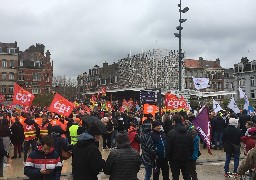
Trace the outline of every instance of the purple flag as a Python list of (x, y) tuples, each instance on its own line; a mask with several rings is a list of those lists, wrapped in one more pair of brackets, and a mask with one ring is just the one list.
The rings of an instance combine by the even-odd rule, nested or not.
[(209, 115), (209, 111), (207, 106), (204, 106), (201, 111), (198, 115), (193, 121), (192, 123), (198, 131), (201, 137), (204, 141), (206, 144), (208, 149), (208, 153), (211, 154), (212, 154), (210, 149), (211, 145), (211, 137), (210, 124)]

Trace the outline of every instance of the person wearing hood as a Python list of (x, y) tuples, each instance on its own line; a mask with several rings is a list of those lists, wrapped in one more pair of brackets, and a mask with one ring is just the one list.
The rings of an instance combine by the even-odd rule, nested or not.
[[(18, 117), (15, 117), (15, 121), (12, 125), (10, 129), (11, 129), (12, 134), (11, 139), (11, 143), (13, 144), (14, 148), (14, 156), (12, 156), (12, 159), (16, 159), (17, 157), (21, 158), (21, 154), (22, 144), (24, 140), (24, 131), (23, 126), (20, 122)], [(17, 152), (18, 154), (20, 156), (17, 156)]]
[(72, 169), (73, 179), (76, 180), (98, 180), (97, 176), (102, 169), (104, 165), (105, 161), (102, 158), (102, 156), (98, 148), (97, 143), (99, 140), (102, 133), (101, 132), (99, 128), (93, 123), (91, 123), (87, 131), (79, 135), (77, 139), (78, 140), (76, 144), (74, 145), (72, 153)]
[(151, 125), (150, 123), (148, 124), (143, 124), (142, 126), (143, 132), (142, 130), (141, 141), (141, 148), (142, 152), (141, 156), (143, 165), (144, 163), (145, 169), (145, 175), (144, 180), (150, 180), (152, 174), (152, 170), (154, 163), (154, 162), (156, 158), (156, 151), (154, 147), (153, 142), (150, 135), (151, 129)]
[(130, 144), (128, 136), (126, 132), (121, 132), (117, 134), (116, 138), (117, 148), (111, 151), (106, 161), (106, 163), (103, 169), (104, 173), (110, 176), (109, 180), (138, 180), (137, 175), (140, 169), (141, 159), (139, 153), (134, 149), (130, 146)]
[(179, 179), (180, 171), (182, 172), (183, 178), (185, 180), (190, 180), (189, 163), (190, 160), (194, 151), (194, 144), (192, 135), (186, 128), (182, 122), (182, 117), (177, 114), (172, 117), (173, 119), (173, 123), (174, 129), (173, 129), (168, 133), (167, 138), (167, 157), (169, 161), (171, 169), (173, 180), (177, 180)]
[(139, 154), (140, 152), (140, 137), (138, 133), (138, 131), (136, 125), (137, 124), (131, 123), (129, 129), (128, 128), (128, 133), (129, 141), (131, 145), (131, 147), (138, 151)]
[(166, 157), (166, 135), (162, 130), (162, 123), (159, 121), (157, 120), (152, 122), (152, 130), (150, 134), (153, 142), (153, 146), (154, 146), (156, 152), (156, 156), (154, 164), (153, 176), (153, 180), (157, 180), (159, 179), (160, 171), (161, 168), (162, 172), (163, 180), (169, 180), (169, 170), (168, 161)]
[(25, 163), (24, 172), (25, 175), (29, 177), (30, 180), (60, 180), (61, 173), (62, 167), (61, 159), (56, 151), (54, 151), (54, 139), (50, 136), (45, 136), (41, 141), (41, 146), (39, 146), (37, 150), (32, 151), (29, 155)]
[(27, 156), (30, 145), (31, 145), (32, 149), (32, 150), (36, 150), (37, 146), (37, 141), (40, 137), (40, 130), (38, 124), (34, 121), (34, 117), (29, 114), (27, 114), (26, 119), (25, 119), (23, 127), (24, 131), (24, 163), (26, 160)]
[(229, 176), (229, 166), (231, 158), (232, 156), (234, 159), (234, 167), (233, 174), (234, 176), (238, 176), (237, 171), (239, 165), (240, 151), (240, 139), (242, 136), (241, 131), (237, 128), (238, 124), (238, 120), (237, 118), (236, 120), (234, 115), (230, 115), (229, 124), (229, 126), (224, 130), (222, 138), (222, 141), (224, 145), (224, 152), (226, 152), (226, 159), (224, 167), (224, 176), (227, 177)]

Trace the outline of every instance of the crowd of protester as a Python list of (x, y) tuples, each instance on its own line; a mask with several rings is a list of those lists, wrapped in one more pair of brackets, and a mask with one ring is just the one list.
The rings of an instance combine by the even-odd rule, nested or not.
[[(46, 110), (39, 110), (32, 113), (21, 113), (15, 112), (11, 114), (7, 111), (0, 112), (0, 154), (1, 165), (8, 168), (8, 158), (14, 159), (23, 157), (24, 163), (24, 174), (32, 179), (60, 179), (63, 160), (67, 157), (63, 157), (63, 152), (72, 152), (72, 175), (74, 180), (87, 179), (97, 179), (98, 174), (102, 171), (112, 179), (135, 180), (142, 164), (145, 168), (145, 180), (150, 180), (151, 176), (155, 180), (159, 179), (160, 173), (164, 180), (170, 180), (170, 171), (174, 180), (178, 180), (181, 172), (184, 180), (197, 179), (196, 162), (200, 155), (200, 142), (206, 149), (206, 145), (200, 137), (198, 131), (193, 125), (193, 120), (197, 117), (191, 112), (179, 112), (173, 113), (165, 112), (162, 116), (149, 114), (145, 115), (141, 111), (121, 112), (115, 110), (111, 111), (101, 111), (87, 112), (77, 111), (73, 113), (68, 117), (64, 117)], [(244, 174), (248, 170), (252, 173), (252, 168), (249, 164), (252, 160), (256, 163), (256, 150), (254, 149), (256, 140), (256, 117), (254, 114), (248, 115), (245, 109), (239, 116), (225, 111), (214, 113), (214, 111), (209, 113), (211, 128), (211, 148), (215, 150), (223, 150), (226, 154), (226, 159), (224, 167), (224, 176)], [(83, 120), (92, 116), (100, 120), (106, 129), (106, 133), (102, 133), (102, 129), (95, 123), (89, 123)], [(241, 143), (243, 147), (245, 158), (239, 167), (240, 149)], [(101, 148), (104, 151), (110, 151), (109, 156), (104, 161), (101, 154)], [(234, 160), (234, 166), (232, 174), (229, 171), (229, 165), (232, 157)], [(10, 158), (10, 144), (12, 144), (14, 149), (13, 153)], [(99, 141), (102, 135), (102, 147), (99, 146)], [(29, 153), (31, 147), (32, 152)]]

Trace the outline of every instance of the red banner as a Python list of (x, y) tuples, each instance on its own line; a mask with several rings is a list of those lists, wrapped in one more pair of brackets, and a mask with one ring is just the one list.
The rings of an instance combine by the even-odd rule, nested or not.
[(66, 116), (66, 117), (70, 115), (74, 107), (74, 104), (70, 102), (59, 94), (57, 93), (56, 93), (52, 102), (49, 108), (49, 111), (54, 112), (58, 114)]
[(102, 86), (101, 91), (102, 96), (106, 96), (106, 86)]
[(31, 106), (33, 100), (35, 96), (31, 93), (27, 91), (22, 88), (17, 84), (15, 82), (14, 87), (13, 105), (14, 104), (16, 104), (26, 106)]
[(175, 110), (181, 109), (188, 110), (189, 110), (189, 109), (188, 105), (186, 101), (182, 96), (179, 99), (176, 95), (169, 93), (168, 92), (165, 96), (165, 99), (166, 109)]

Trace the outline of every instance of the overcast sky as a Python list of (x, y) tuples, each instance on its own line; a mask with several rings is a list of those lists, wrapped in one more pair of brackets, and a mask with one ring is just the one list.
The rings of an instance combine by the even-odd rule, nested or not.
[[(132, 54), (140, 53), (142, 50), (147, 51), (156, 48), (160, 48), (174, 50), (178, 50), (178, 39), (174, 37), (173, 33), (177, 32), (176, 27), (178, 23), (179, 16), (178, 7), (179, 0), (45, 0), (41, 1), (37, 0), (10, 0), (6, 1), (2, 1), (0, 8), (0, 42), (10, 43), (17, 41), (21, 51), (23, 51), (31, 45), (38, 43), (45, 44), (46, 50), (50, 50), (54, 64), (54, 75), (65, 75), (74, 77), (85, 72), (96, 64), (101, 66), (104, 61), (111, 63), (127, 56), (131, 50)], [(250, 61), (256, 59), (256, 0), (182, 0), (182, 7), (188, 6), (190, 10), (181, 17), (189, 19), (183, 24), (182, 37), (182, 47), (185, 52), (186, 58), (192, 58), (197, 59), (201, 57), (208, 60), (214, 60), (219, 57), (224, 68), (233, 67), (233, 64), (240, 62), (241, 57), (248, 57)]]

